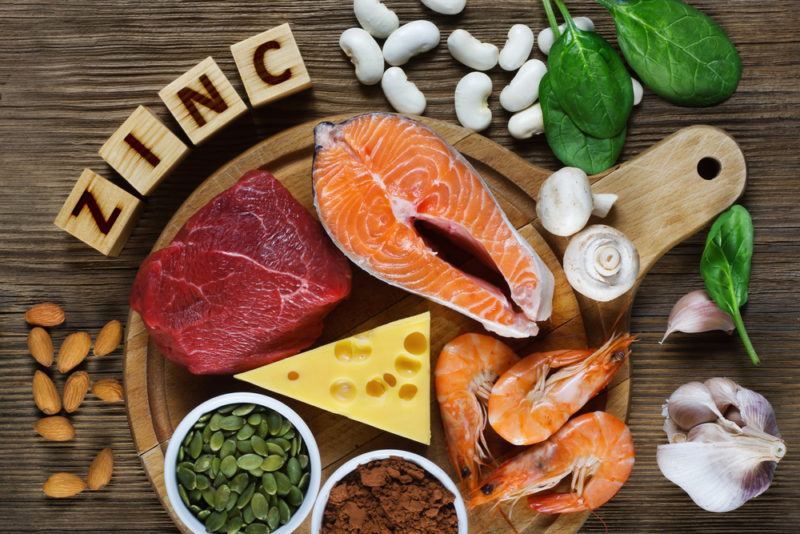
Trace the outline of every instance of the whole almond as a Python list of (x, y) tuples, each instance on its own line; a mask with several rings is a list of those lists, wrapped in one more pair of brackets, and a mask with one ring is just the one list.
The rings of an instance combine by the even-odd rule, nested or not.
[(71, 422), (66, 418), (62, 416), (51, 416), (40, 419), (36, 424), (34, 428), (37, 433), (46, 440), (63, 442), (72, 440), (75, 435), (75, 431)]
[(47, 331), (41, 327), (35, 327), (29, 331), (27, 342), (29, 350), (34, 359), (43, 366), (49, 368), (53, 362), (54, 349), (52, 339)]
[(124, 400), (123, 389), (122, 385), (115, 379), (102, 379), (95, 382), (92, 387), (92, 393), (103, 401), (112, 403), (116, 402), (120, 402)]
[(65, 314), (63, 309), (55, 303), (45, 302), (36, 305), (26, 311), (25, 316), (26, 322), (32, 325), (47, 327), (57, 326), (63, 323), (65, 319)]
[(80, 493), (86, 489), (86, 483), (76, 475), (69, 473), (60, 472), (50, 476), (43, 486), (43, 491), (48, 497), (55, 498), (66, 498), (74, 496)]
[(73, 413), (80, 407), (90, 386), (90, 376), (84, 371), (79, 371), (71, 374), (67, 379), (64, 386), (63, 397), (63, 407), (67, 413)]
[(122, 339), (123, 329), (119, 320), (113, 320), (105, 324), (98, 334), (95, 340), (93, 352), (95, 356), (101, 357), (111, 353), (118, 347)]
[(76, 332), (66, 337), (61, 346), (59, 352), (57, 366), (58, 370), (62, 373), (67, 373), (77, 366), (85, 359), (89, 352), (91, 345), (91, 336), (86, 332)]
[(48, 415), (53, 415), (57, 413), (61, 410), (61, 399), (56, 389), (55, 385), (48, 375), (38, 369), (34, 375), (32, 386), (33, 395), (36, 406), (43, 412)]
[(94, 490), (99, 490), (108, 484), (111, 480), (113, 469), (113, 454), (111, 448), (106, 448), (101, 450), (92, 462), (88, 470), (87, 481), (89, 489)]

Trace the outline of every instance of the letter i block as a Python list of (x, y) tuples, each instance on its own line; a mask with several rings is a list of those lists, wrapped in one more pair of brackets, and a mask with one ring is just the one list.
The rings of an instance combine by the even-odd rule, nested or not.
[(199, 145), (215, 133), (247, 110), (246, 105), (214, 60), (208, 57), (160, 91), (159, 96), (193, 143)]
[(118, 256), (131, 232), (142, 203), (137, 198), (90, 170), (85, 168), (55, 220), (55, 225), (108, 256)]
[(231, 50), (250, 102), (255, 108), (306, 89), (313, 86), (288, 23), (286, 23), (240, 42), (231, 46)]
[(136, 189), (140, 193), (145, 196), (151, 193), (158, 185), (183, 159), (188, 154), (189, 148), (144, 106), (139, 106), (106, 142), (99, 151), (100, 156)]

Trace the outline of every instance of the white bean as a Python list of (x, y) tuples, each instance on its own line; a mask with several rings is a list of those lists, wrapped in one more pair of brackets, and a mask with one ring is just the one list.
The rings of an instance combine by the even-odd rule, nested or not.
[(455, 92), (455, 108), (458, 121), (465, 127), (477, 131), (483, 130), (489, 126), (493, 115), (488, 105), (488, 99), (492, 91), (492, 82), (487, 74), (480, 72), (471, 72), (465, 76), (458, 82)]
[(481, 42), (467, 31), (462, 29), (457, 29), (451, 33), (447, 40), (447, 45), (451, 55), (459, 62), (475, 70), (484, 71), (492, 69), (498, 63), (499, 50), (495, 45)]
[(407, 23), (390, 34), (383, 46), (383, 56), (390, 65), (395, 66), (403, 65), (412, 57), (418, 54), (426, 52), (436, 47), (440, 41), (440, 31), (432, 22), (425, 20), (418, 20)]
[(538, 99), (539, 93), (539, 85), (547, 70), (546, 65), (541, 61), (537, 59), (531, 59), (522, 66), (509, 84), (501, 91), (500, 98), (500, 103), (503, 108), (511, 112), (517, 112), (529, 107)]
[[(555, 41), (554, 35), (551, 28), (547, 27), (538, 34), (537, 40), (538, 46), (541, 52), (546, 55), (549, 55), (550, 50)], [(594, 31), (595, 27), (593, 21), (587, 17), (574, 17), (573, 20), (577, 28), (586, 31)], [(562, 34), (566, 26), (565, 22), (558, 26)]]
[(632, 82), (633, 92), (633, 106), (639, 105), (641, 101), (643, 96), (643, 88), (640, 82), (636, 78), (631, 78)]
[(499, 55), (499, 64), (501, 68), (507, 71), (513, 71), (521, 67), (529, 57), (534, 44), (534, 35), (532, 30), (526, 24), (515, 24), (509, 30), (507, 40)]
[(358, 80), (365, 85), (373, 85), (379, 83), (382, 77), (384, 69), (384, 62), (380, 46), (368, 32), (360, 28), (349, 28), (341, 34), (339, 44), (344, 53), (351, 58), (351, 62), (355, 67), (355, 73)]
[(360, 25), (375, 38), (385, 38), (399, 27), (399, 19), (395, 12), (388, 8), (379, 0), (354, 0), (353, 5), (354, 13)]
[(514, 114), (509, 120), (508, 125), (508, 129), (511, 136), (517, 139), (528, 139), (535, 135), (540, 134), (544, 132), (543, 114), (542, 113), (541, 104), (538, 103), (525, 110)]
[(441, 14), (450, 15), (454, 15), (463, 11), (466, 4), (466, 0), (421, 0), (422, 4), (434, 11)]
[(424, 111), (426, 107), (426, 99), (424, 95), (413, 82), (409, 81), (403, 69), (399, 67), (390, 67), (384, 72), (381, 84), (385, 97), (396, 111), (406, 114), (421, 115)]

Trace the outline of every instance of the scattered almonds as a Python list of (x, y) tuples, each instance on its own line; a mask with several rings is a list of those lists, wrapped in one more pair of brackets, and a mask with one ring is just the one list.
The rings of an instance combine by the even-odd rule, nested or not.
[(87, 478), (88, 486), (90, 490), (99, 490), (109, 483), (111, 479), (113, 470), (113, 454), (111, 448), (103, 448), (98, 454), (92, 462), (89, 468)]
[(64, 410), (68, 413), (73, 413), (80, 407), (90, 386), (90, 376), (84, 371), (79, 371), (70, 375), (65, 382), (63, 394), (63, 404)]
[(95, 382), (92, 387), (92, 393), (105, 402), (120, 402), (124, 400), (123, 392), (123, 388), (119, 381), (115, 379), (102, 379)]
[(118, 347), (122, 339), (123, 329), (119, 320), (113, 320), (105, 324), (98, 334), (95, 340), (93, 352), (95, 356), (101, 357), (111, 353)]
[(37, 362), (43, 366), (49, 368), (53, 362), (54, 349), (52, 339), (47, 331), (41, 327), (35, 327), (29, 332), (27, 342), (30, 353)]
[(48, 497), (55, 498), (66, 498), (74, 496), (80, 493), (86, 489), (86, 484), (82, 479), (75, 475), (70, 473), (60, 472), (50, 476), (43, 486), (43, 491)]
[(76, 332), (66, 337), (61, 346), (59, 352), (57, 365), (58, 369), (61, 373), (67, 373), (80, 364), (85, 359), (89, 352), (91, 345), (91, 336), (86, 332)]
[(63, 323), (65, 319), (65, 314), (63, 309), (57, 304), (47, 302), (38, 304), (26, 311), (25, 316), (26, 322), (32, 325), (47, 327), (57, 326)]
[(74, 427), (68, 419), (62, 416), (51, 416), (40, 419), (35, 426), (34, 431), (46, 440), (63, 442), (72, 440), (75, 435)]
[(57, 413), (61, 410), (61, 399), (53, 382), (48, 375), (38, 369), (34, 375), (32, 386), (33, 395), (36, 406), (43, 412), (48, 415), (53, 415)]

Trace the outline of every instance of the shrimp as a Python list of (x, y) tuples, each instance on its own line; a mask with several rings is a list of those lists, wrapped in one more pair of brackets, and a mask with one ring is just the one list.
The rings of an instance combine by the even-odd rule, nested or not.
[(507, 345), (491, 337), (477, 334), (464, 334), (450, 341), (440, 353), (435, 370), (435, 385), (451, 463), (462, 482), (467, 481), (470, 488), (475, 488), (477, 466), (484, 465), (491, 457), (483, 434), (486, 424), (486, 402), (492, 385), (497, 377), (518, 361), (518, 357)]
[[(488, 419), (493, 429), (503, 438), (515, 445), (528, 445), (544, 441), (560, 428), (575, 413), (587, 402), (605, 388), (630, 352), (629, 348), (634, 338), (628, 334), (611, 339), (599, 349), (564, 350), (533, 354), (524, 358), (503, 374), (493, 387), (488, 402)], [(555, 368), (561, 369), (548, 376), (549, 371)]]
[[(528, 494), (528, 503), (531, 508), (541, 513), (565, 513), (596, 509), (611, 499), (628, 479), (634, 463), (634, 451), (632, 438), (628, 427), (620, 420), (608, 413), (599, 411), (581, 415), (571, 420), (547, 441), (534, 445), (503, 464), (482, 481), (479, 488), (472, 491), (468, 503), (470, 508), (489, 502), (513, 501)], [(538, 495), (538, 493), (552, 488), (571, 473), (572, 481), (569, 492)]]

